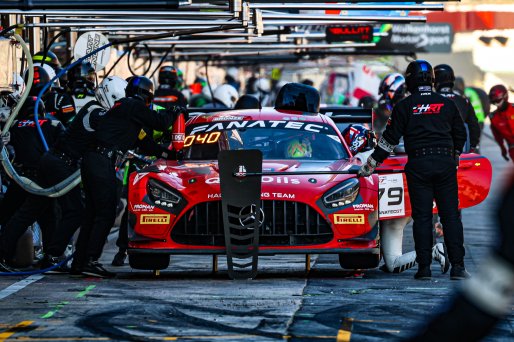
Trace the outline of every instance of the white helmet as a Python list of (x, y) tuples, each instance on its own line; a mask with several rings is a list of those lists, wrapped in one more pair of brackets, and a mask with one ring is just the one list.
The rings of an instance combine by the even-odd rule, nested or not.
[(128, 83), (128, 82), (121, 78), (117, 76), (108, 76), (102, 81), (95, 91), (95, 97), (104, 108), (109, 109), (113, 106), (115, 102), (125, 97), (125, 89)]
[(239, 71), (238, 69), (234, 67), (231, 67), (227, 69), (226, 74), (231, 77), (235, 80), (238, 80), (239, 76)]
[(214, 98), (222, 103), (227, 107), (232, 109), (235, 105), (239, 97), (239, 95), (236, 89), (232, 86), (227, 84), (224, 84), (219, 86), (215, 89), (213, 94)]
[(256, 82), (256, 90), (264, 93), (269, 93), (271, 90), (271, 83), (269, 79), (265, 78), (259, 78)]

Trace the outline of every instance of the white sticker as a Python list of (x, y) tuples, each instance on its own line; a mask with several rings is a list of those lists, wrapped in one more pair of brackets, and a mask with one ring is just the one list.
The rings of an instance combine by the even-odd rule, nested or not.
[[(76, 42), (73, 50), (75, 61), (99, 48), (109, 43), (109, 41), (103, 34), (96, 32), (86, 32), (79, 37)], [(108, 63), (111, 57), (111, 49), (112, 48), (108, 47), (102, 50), (95, 54), (87, 58), (86, 61), (90, 62), (94, 69), (97, 71), (103, 70)]]
[(133, 186), (134, 186), (143, 178), (149, 173), (147, 172), (143, 172), (145, 173), (140, 173), (136, 174), (136, 176), (134, 178), (133, 182)]
[(400, 217), (405, 215), (405, 207), (404, 186), (402, 174), (389, 174), (385, 175), (379, 175), (379, 218)]

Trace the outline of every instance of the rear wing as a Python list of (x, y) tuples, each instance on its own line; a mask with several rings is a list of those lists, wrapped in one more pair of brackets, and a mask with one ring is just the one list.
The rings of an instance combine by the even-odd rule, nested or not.
[(336, 125), (339, 131), (342, 132), (351, 124), (360, 124), (365, 126), (372, 131), (373, 127), (373, 123), (374, 113), (372, 109), (365, 108), (359, 107), (355, 107), (336, 106), (332, 107), (328, 107), (320, 108), (320, 113), (324, 114), (332, 119)]
[(374, 110), (360, 107), (328, 107), (320, 108), (320, 113), (324, 114), (332, 119), (336, 124), (340, 123), (344, 123), (351, 124), (349, 123), (368, 124), (372, 125), (373, 119), (373, 111)]

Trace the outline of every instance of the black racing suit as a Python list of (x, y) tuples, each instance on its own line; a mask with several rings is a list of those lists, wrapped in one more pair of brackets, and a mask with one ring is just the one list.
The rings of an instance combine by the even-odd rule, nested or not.
[(65, 92), (59, 88), (53, 88), (50, 92), (43, 97), (43, 101), (45, 106), (46, 113), (51, 116), (60, 121), (63, 125), (68, 126), (71, 121), (76, 115), (75, 105), (72, 97)]
[[(18, 240), (23, 234), (29, 226), (37, 220), (43, 232), (43, 245), (47, 243), (55, 228), (56, 221), (54, 201), (46, 197), (33, 195), (25, 192), (25, 198), (22, 204), (8, 221), (2, 229), (0, 236), (0, 254), (5, 260), (10, 261), (13, 257), (16, 251), (16, 245)], [(41, 157), (45, 151), (40, 137), (37, 132), (36, 123), (32, 120), (21, 120), (16, 122), (10, 131), (11, 135), (11, 139), (10, 143), (14, 148), (16, 152), (15, 166), (19, 174), (36, 181), (40, 185), (44, 186), (45, 182), (39, 171)], [(49, 146), (52, 146), (60, 134), (64, 133), (64, 128), (60, 122), (55, 120), (41, 119), (39, 121), (43, 133)]]
[[(76, 252), (72, 268), (80, 270), (86, 262), (98, 260), (101, 255), (105, 241), (114, 222), (116, 213), (116, 186), (115, 163), (119, 152), (123, 154), (137, 146), (138, 142), (144, 140), (148, 135), (143, 128), (147, 128), (164, 131), (172, 125), (179, 111), (173, 109), (162, 114), (153, 111), (145, 106), (144, 102), (133, 98), (124, 98), (116, 103), (101, 119), (95, 133), (95, 143), (84, 155), (81, 172), (86, 199), (86, 217), (80, 232), (76, 247)], [(165, 158), (167, 155), (161, 154)]]
[(458, 94), (454, 92), (451, 88), (444, 87), (439, 89), (438, 93), (454, 101), (458, 108), (464, 122), (468, 125), (470, 143), (470, 147), (473, 151), (478, 145), (480, 140), (481, 130), (474, 109), (469, 100), (465, 97)]
[[(44, 179), (47, 186), (52, 186), (66, 179), (79, 169), (79, 164), (83, 154), (93, 140), (93, 133), (98, 123), (99, 119), (106, 111), (98, 102), (92, 101), (82, 108), (72, 122), (64, 134), (60, 136), (55, 145), (51, 150), (42, 157), (41, 162), (41, 174)], [(82, 199), (80, 187), (77, 186), (64, 195), (57, 199), (61, 209), (62, 217), (53, 235), (45, 249), (46, 254), (57, 257), (63, 254), (73, 235), (81, 225), (84, 217), (84, 205)]]
[(408, 156), (408, 162), (405, 168), (414, 222), (413, 233), (418, 265), (423, 266), (430, 265), (432, 257), (433, 236), (432, 231), (432, 216), (433, 200), (435, 199), (440, 217), (445, 229), (444, 239), (448, 249), (450, 262), (454, 264), (463, 265), (464, 250), (463, 243), (463, 229), (458, 210), (457, 164), (455, 156), (461, 153), (466, 140), (466, 131), (460, 113), (454, 102), (432, 91), (431, 86), (423, 86), (414, 91), (411, 95), (399, 102), (394, 108), (388, 125), (371, 157), (380, 163), (387, 158), (402, 136), (404, 137), (405, 149)]
[(178, 90), (167, 84), (161, 84), (157, 89), (155, 93), (154, 103), (167, 109), (174, 107), (172, 106), (186, 107), (188, 103), (184, 95)]

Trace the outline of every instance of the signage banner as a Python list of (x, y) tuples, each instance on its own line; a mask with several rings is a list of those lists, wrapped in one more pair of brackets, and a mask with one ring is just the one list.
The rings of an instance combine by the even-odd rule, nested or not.
[(382, 36), (377, 39), (376, 49), (385, 50), (394, 50), (414, 52), (431, 52), (446, 53), (451, 52), (451, 48), (454, 36), (453, 27), (449, 24), (397, 24), (389, 25), (386, 30), (380, 33), (387, 35)]

